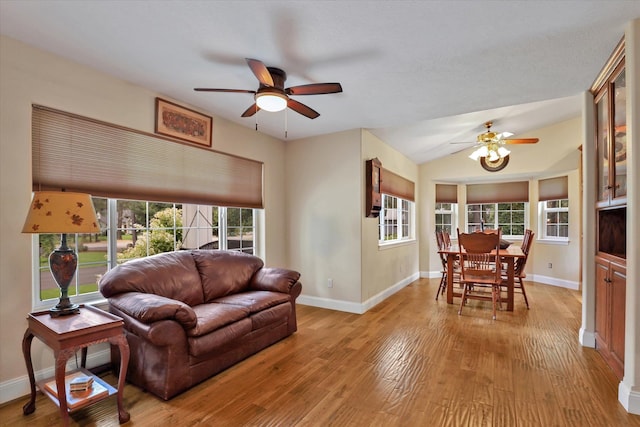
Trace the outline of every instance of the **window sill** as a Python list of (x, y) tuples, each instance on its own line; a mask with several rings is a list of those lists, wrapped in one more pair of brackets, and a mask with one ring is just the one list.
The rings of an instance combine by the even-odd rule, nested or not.
[[(83, 305), (81, 304), (94, 306), (108, 312), (108, 300), (101, 296), (90, 299), (88, 298), (83, 298), (82, 300), (71, 297), (71, 302), (76, 304)], [(34, 304), (33, 308), (33, 312), (47, 311), (53, 307), (58, 303), (59, 299), (52, 299), (50, 300), (42, 301)]]
[(385, 250), (403, 246), (413, 245), (416, 243), (416, 239), (412, 237), (412, 239), (403, 240), (399, 241), (380, 243), (378, 245), (378, 249), (381, 250)]
[(564, 246), (569, 245), (570, 241), (569, 239), (565, 239), (561, 240), (557, 239), (537, 239), (537, 243), (549, 245), (560, 245)]

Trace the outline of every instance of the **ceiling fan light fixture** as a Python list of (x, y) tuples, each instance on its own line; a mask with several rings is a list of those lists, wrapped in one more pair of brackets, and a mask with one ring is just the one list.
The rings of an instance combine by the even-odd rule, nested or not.
[(510, 150), (509, 150), (502, 146), (501, 145), (498, 149), (498, 154), (500, 158), (506, 157), (506, 156), (510, 154)]
[(284, 110), (287, 106), (287, 99), (286, 95), (275, 92), (256, 93), (256, 104), (260, 109), (271, 112), (276, 112)]
[(469, 157), (474, 160), (477, 161), (479, 158), (488, 156), (489, 154), (489, 150), (487, 146), (483, 144), (474, 151)]

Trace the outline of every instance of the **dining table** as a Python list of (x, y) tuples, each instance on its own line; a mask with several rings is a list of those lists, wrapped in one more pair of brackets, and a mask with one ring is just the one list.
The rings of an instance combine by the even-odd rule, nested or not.
[[(515, 263), (516, 259), (526, 257), (520, 246), (512, 244), (505, 249), (500, 249), (499, 254), (501, 258), (507, 265), (506, 285), (507, 289), (507, 311), (513, 311), (514, 307), (514, 291), (515, 269)], [(447, 260), (447, 271), (446, 296), (447, 303), (454, 304), (454, 297), (461, 297), (463, 293), (454, 291), (454, 269), (455, 263), (460, 254), (460, 249), (458, 244), (452, 244), (441, 248), (438, 252), (445, 255)]]

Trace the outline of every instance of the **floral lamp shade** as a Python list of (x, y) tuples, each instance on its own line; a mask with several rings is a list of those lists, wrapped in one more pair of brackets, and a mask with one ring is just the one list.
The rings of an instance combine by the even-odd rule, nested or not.
[(35, 192), (29, 210), (22, 232), (27, 233), (97, 233), (101, 231), (90, 194), (83, 193), (44, 191), (42, 192)]

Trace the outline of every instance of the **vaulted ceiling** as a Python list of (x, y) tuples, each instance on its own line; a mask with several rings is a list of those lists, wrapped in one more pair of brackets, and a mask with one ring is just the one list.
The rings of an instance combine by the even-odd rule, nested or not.
[[(640, 16), (640, 1), (342, 1), (151, 1), (1, 0), (0, 5), (0, 33), (187, 104), (281, 139), (294, 139), (364, 127), (419, 164), (461, 149), (450, 141), (473, 141), (486, 120), (494, 120), (494, 129), (521, 134), (580, 114), (580, 94), (588, 89), (623, 34), (628, 22)], [(287, 71), (286, 86), (323, 82), (341, 82), (344, 93), (294, 97), (322, 114), (313, 121), (290, 110), (276, 113), (261, 111), (251, 118), (239, 117), (254, 102), (252, 94), (194, 92), (195, 86), (256, 90), (259, 84), (244, 59), (254, 58)]]

